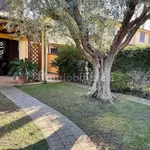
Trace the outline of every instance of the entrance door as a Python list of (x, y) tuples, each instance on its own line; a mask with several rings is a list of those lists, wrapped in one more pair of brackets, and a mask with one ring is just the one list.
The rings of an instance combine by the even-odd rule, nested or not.
[[(0, 54), (1, 54), (0, 57), (1, 55), (0, 60), (0, 75), (7, 75), (10, 67), (10, 61), (11, 61), (15, 58), (19, 58), (19, 51), (18, 47), (19, 43), (18, 41), (5, 39), (0, 39)], [(1, 45), (2, 45), (4, 46), (1, 47)]]

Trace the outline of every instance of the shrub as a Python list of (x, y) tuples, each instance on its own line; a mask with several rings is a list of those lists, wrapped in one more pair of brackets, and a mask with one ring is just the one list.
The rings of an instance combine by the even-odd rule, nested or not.
[(150, 72), (135, 71), (134, 70), (132, 71), (129, 73), (128, 73), (130, 77), (130, 79), (133, 79), (131, 81), (130, 86), (132, 89), (137, 88), (139, 88), (144, 90), (150, 86)]
[(128, 74), (123, 73), (119, 72), (112, 72), (111, 75), (111, 89), (114, 91), (119, 92), (128, 91), (129, 90), (130, 76), (129, 78)]
[[(66, 45), (64, 46), (58, 46), (57, 49), (57, 57), (52, 63), (52, 65), (59, 68), (59, 74), (62, 76), (68, 77), (72, 77), (72, 79), (70, 80), (74, 81), (73, 75), (74, 76), (76, 81), (81, 82), (88, 82), (83, 80), (87, 80), (85, 76), (87, 70), (89, 70), (86, 68), (90, 68), (90, 66), (84, 58), (82, 54), (78, 51), (74, 45)], [(76, 78), (77, 76), (78, 78), (78, 79)]]
[(112, 71), (117, 71), (125, 73), (130, 72), (134, 70), (134, 71), (147, 72), (150, 70), (150, 46), (129, 46), (127, 47), (117, 55), (116, 60), (114, 62), (112, 69)]
[(10, 62), (11, 67), (8, 73), (8, 75), (12, 76), (10, 75), (12, 75), (16, 78), (18, 76), (24, 77), (26, 81), (26, 82), (30, 82), (28, 81), (34, 79), (34, 71), (38, 71), (38, 69), (37, 65), (31, 62), (29, 62), (27, 58), (23, 59), (15, 58), (14, 60)]
[(111, 88), (113, 92), (122, 92), (122, 93), (134, 95), (139, 97), (148, 99), (150, 98), (150, 94), (149, 85), (150, 87), (149, 73), (145, 74), (144, 74), (141, 72), (131, 71), (133, 72), (128, 73), (114, 72), (111, 74), (112, 78), (111, 83)]
[(126, 93), (136, 95), (140, 97), (146, 98), (150, 98), (150, 92), (146, 89), (149, 89), (150, 85), (150, 46), (128, 46), (122, 51), (118, 54), (112, 68), (112, 76), (114, 80), (111, 83), (112, 90)]

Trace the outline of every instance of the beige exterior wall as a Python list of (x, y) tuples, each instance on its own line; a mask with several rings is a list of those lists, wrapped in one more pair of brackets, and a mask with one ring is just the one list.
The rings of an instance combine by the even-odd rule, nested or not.
[[(150, 39), (150, 31), (145, 30), (143, 29), (139, 29), (133, 37), (131, 41), (130, 42), (131, 45), (150, 45), (150, 42), (149, 44), (150, 41), (149, 42)], [(140, 33), (143, 32), (145, 33), (145, 42), (143, 43), (144, 42), (140, 42)]]
[[(49, 47), (54, 47), (54, 45), (64, 45), (72, 43), (74, 43), (74, 41), (68, 37), (63, 37), (56, 33), (55, 36), (48, 33), (46, 33), (45, 47), (46, 49), (46, 58), (43, 57), (45, 56), (42, 56), (42, 64), (44, 64), (44, 59), (45, 59), (45, 63), (47, 67), (45, 69), (46, 69), (45, 72), (48, 73), (58, 73), (58, 68), (52, 67), (50, 64), (50, 62), (54, 60), (56, 57), (57, 56), (53, 54), (49, 54)], [(150, 31), (142, 29), (139, 29), (133, 37), (129, 44), (132, 45), (139, 45), (141, 44), (146, 45), (150, 44), (149, 41), (150, 43)], [(144, 43), (140, 42), (140, 32), (145, 32), (145, 41)], [(116, 31), (117, 33), (117, 29), (118, 31), (120, 27), (119, 23), (116, 27)], [(42, 75), (42, 81), (44, 77)], [(44, 68), (44, 66), (42, 67)]]
[(19, 41), (19, 59), (29, 58), (28, 57), (28, 40), (27, 39), (23, 39)]

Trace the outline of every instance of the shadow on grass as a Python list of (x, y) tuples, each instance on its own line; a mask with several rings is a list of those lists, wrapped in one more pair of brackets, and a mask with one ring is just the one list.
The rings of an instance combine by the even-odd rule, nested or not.
[(26, 116), (9, 124), (4, 126), (0, 127), (0, 138), (4, 136), (6, 133), (10, 133), (12, 131), (16, 130), (20, 128), (26, 124), (32, 121), (31, 120), (28, 116)]
[[(78, 132), (75, 137), (69, 130), (71, 127), (67, 128), (67, 126), (72, 126), (73, 128), (76, 127), (71, 121), (64, 122), (64, 120), (63, 116), (59, 116), (56, 111), (49, 112), (49, 110), (47, 109), (43, 109), (42, 107), (35, 111), (35, 112), (30, 114), (31, 118), (34, 120), (35, 120), (44, 115), (47, 116), (50, 112), (50, 115), (54, 115), (54, 118), (50, 118), (50, 121), (54, 121), (52, 124), (60, 124), (61, 126), (58, 130), (54, 130), (53, 134), (49, 133), (46, 138), (51, 148), (56, 149), (62, 149), (73, 150), (71, 149), (77, 146), (79, 146), (81, 149), (80, 145), (76, 145), (76, 142), (82, 140), (82, 138), (85, 138), (85, 136), (83, 132), (80, 129), (76, 131)], [(16, 130), (19, 128), (32, 121), (28, 116), (26, 116), (24, 117), (19, 119), (7, 125), (0, 127), (0, 138), (4, 136), (5, 134), (9, 133), (14, 130)], [(19, 148), (19, 150), (47, 150), (49, 149), (45, 149), (44, 140), (45, 139), (41, 140), (36, 143), (35, 143), (23, 148)], [(65, 135), (67, 129), (67, 131), (69, 131), (69, 136)], [(12, 148), (7, 150), (17, 150)], [(50, 125), (49, 123), (50, 128), (48, 129), (51, 129), (51, 123)], [(39, 129), (43, 128), (44, 127), (39, 127)], [(65, 141), (63, 141), (63, 138), (65, 138)], [(29, 109), (30, 109), (30, 107), (26, 107)], [(45, 121), (49, 122), (46, 120), (45, 120)], [(56, 115), (56, 119), (55, 117)]]
[[(32, 102), (27, 100), (23, 102), (19, 102), (19, 105), (25, 109), (25, 110), (29, 110), (29, 113), (32, 119), (35, 120), (44, 115), (47, 116), (48, 113), (51, 113), (51, 115), (54, 115), (54, 119), (50, 117), (50, 119), (52, 122), (51, 124), (50, 122), (50, 127), (53, 124), (55, 124), (55, 121), (60, 124), (62, 126), (57, 130), (53, 130), (55, 131), (49, 134), (48, 135), (46, 139), (47, 139), (47, 142), (50, 139), (55, 141), (56, 139), (56, 134), (60, 143), (62, 143), (63, 144), (57, 145), (57, 143), (53, 144), (55, 145), (52, 144), (49, 146), (56, 147), (55, 149), (59, 149), (64, 148), (65, 143), (63, 143), (62, 138), (59, 134), (59, 133), (61, 134), (63, 129), (67, 127), (68, 125), (68, 120), (67, 123), (63, 121), (64, 117), (62, 116), (58, 116), (60, 115), (56, 112), (46, 107), (43, 108), (41, 103), (35, 103), (34, 105), (34, 111), (31, 111), (30, 113), (30, 108), (32, 108), (33, 106)], [(29, 121), (27, 116), (24, 117), (19, 119), (7, 125), (0, 128), (0, 131), (2, 131), (1, 135), (0, 133), (0, 137), (1, 137), (8, 133), (9, 131), (9, 133), (14, 130), (18, 130), (16, 129), (20, 128), (31, 121), (29, 118)], [(75, 136), (73, 135), (75, 134), (71, 134), (71, 137), (67, 137), (68, 141), (67, 142), (69, 143), (70, 147), (66, 149), (71, 150), (73, 146), (74, 148), (75, 143), (79, 140), (81, 140), (80, 137), (84, 137), (85, 136), (84, 133), (79, 130), (80, 134)], [(35, 143), (24, 148), (22, 149), (33, 149), (37, 150), (37, 148), (33, 148), (37, 145), (41, 144), (42, 140)], [(72, 136), (72, 141), (70, 141), (70, 140)], [(69, 127), (69, 131), (71, 128), (72, 127)], [(39, 149), (43, 150), (43, 148), (41, 148)], [(19, 101), (21, 98), (17, 100)], [(21, 104), (24, 103), (23, 105)], [(43, 127), (39, 128), (40, 129)], [(56, 119), (55, 117), (56, 115)], [(80, 119), (79, 117), (78, 119)], [(39, 146), (37, 147), (39, 148)], [(94, 114), (93, 115), (94, 117)]]
[[(34, 144), (30, 145), (24, 148), (19, 148), (19, 150), (48, 150), (48, 149), (45, 149), (45, 145), (43, 143), (45, 143), (44, 141), (45, 141), (45, 139), (41, 140), (40, 141)], [(7, 149), (7, 150), (17, 150), (12, 148), (12, 149)], [(50, 150), (50, 149), (49, 149)]]
[[(52, 134), (46, 137), (48, 138), (41, 140), (36, 143), (35, 143), (23, 148), (19, 148), (19, 150), (51, 150), (49, 149), (45, 149), (46, 145), (45, 147), (45, 140), (50, 141), (52, 141), (50, 146), (54, 147), (54, 149), (65, 148), (65, 146), (63, 142), (61, 140), (61, 137), (58, 136), (59, 133), (62, 133), (63, 127), (57, 130)], [(18, 129), (22, 127), (30, 122), (32, 122), (32, 121), (37, 119), (41, 116), (39, 116), (40, 112), (42, 113), (43, 112), (43, 110), (41, 107), (39, 110), (34, 112), (34, 113), (31, 114), (31, 118), (28, 116), (26, 116), (14, 121), (7, 125), (0, 127), (0, 138), (2, 138), (5, 134), (10, 133), (13, 131)], [(74, 137), (74, 141), (71, 141), (67, 148), (69, 150), (71, 150), (73, 146), (77, 140)], [(55, 140), (59, 142), (61, 141), (62, 143), (63, 144), (57, 145), (56, 141), (54, 144), (53, 141), (55, 141)], [(48, 115), (46, 114), (50, 111), (45, 111), (44, 114), (41, 114), (42, 115)], [(60, 124), (61, 122), (61, 118), (58, 117), (57, 119), (59, 120), (60, 118)], [(15, 149), (11, 148), (13, 149), (7, 149), (10, 150), (16, 150), (16, 147)], [(67, 142), (69, 142), (69, 138), (68, 140)], [(34, 118), (34, 119), (32, 118), (33, 116)], [(56, 136), (57, 134), (58, 138)], [(64, 141), (66, 142), (66, 140)], [(16, 110), (17, 112), (17, 109)], [(55, 119), (54, 120), (55, 122)]]
[[(7, 134), (13, 132), (13, 131), (23, 127), (25, 125), (33, 121), (29, 116), (23, 116), (25, 117), (19, 118), (19, 119), (12, 122), (3, 126), (0, 126), (0, 139)], [(48, 145), (46, 143), (45, 139), (43, 139), (38, 142), (28, 146), (24, 148), (7, 149), (10, 150), (17, 150), (15, 149), (24, 150), (48, 150)], [(16, 106), (15, 105), (8, 102), (7, 104), (7, 99), (4, 107), (6, 108), (4, 109), (0, 109), (0, 116), (2, 112), (2, 115), (4, 115), (4, 117), (8, 115), (10, 115), (11, 117), (12, 113), (14, 113), (22, 110)], [(17, 143), (17, 138), (15, 139), (14, 140), (13, 144), (15, 144), (15, 140)], [(8, 107), (5, 105), (9, 104)], [(9, 145), (9, 141), (6, 142), (8, 142), (8, 146)], [(11, 108), (10, 110), (7, 108)], [(39, 119), (37, 118), (39, 117), (35, 118), (35, 119)], [(25, 131), (23, 132), (27, 132), (29, 131)], [(29, 134), (29, 136), (33, 136), (31, 135)], [(9, 105), (11, 104), (12, 106)], [(1, 150), (1, 145), (0, 148)], [(14, 115), (13, 117), (15, 117)], [(17, 117), (19, 117), (18, 115)], [(9, 136), (8, 139), (9, 140)], [(18, 140), (20, 140), (19, 138)], [(19, 132), (18, 133), (19, 135)]]

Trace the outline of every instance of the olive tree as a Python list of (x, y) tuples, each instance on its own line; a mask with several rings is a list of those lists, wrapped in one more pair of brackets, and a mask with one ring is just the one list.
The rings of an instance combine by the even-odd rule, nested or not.
[[(115, 99), (110, 90), (110, 75), (112, 64), (116, 55), (125, 47), (126, 47), (136, 32), (150, 17), (150, 5), (149, 0), (12, 0), (14, 1), (8, 0), (10, 6), (9, 9), (12, 19), (14, 14), (16, 18), (20, 20), (20, 25), (27, 30), (27, 26), (31, 29), (31, 25), (32, 23), (36, 26), (43, 28), (47, 28), (47, 30), (60, 32), (60, 33), (70, 37), (75, 43), (77, 48), (92, 65), (95, 73), (93, 85), (87, 95), (90, 96), (94, 96), (103, 101), (107, 101), (111, 102)], [(26, 19), (32, 20), (30, 24), (26, 26), (27, 22)], [(20, 27), (19, 30), (23, 31)]]

